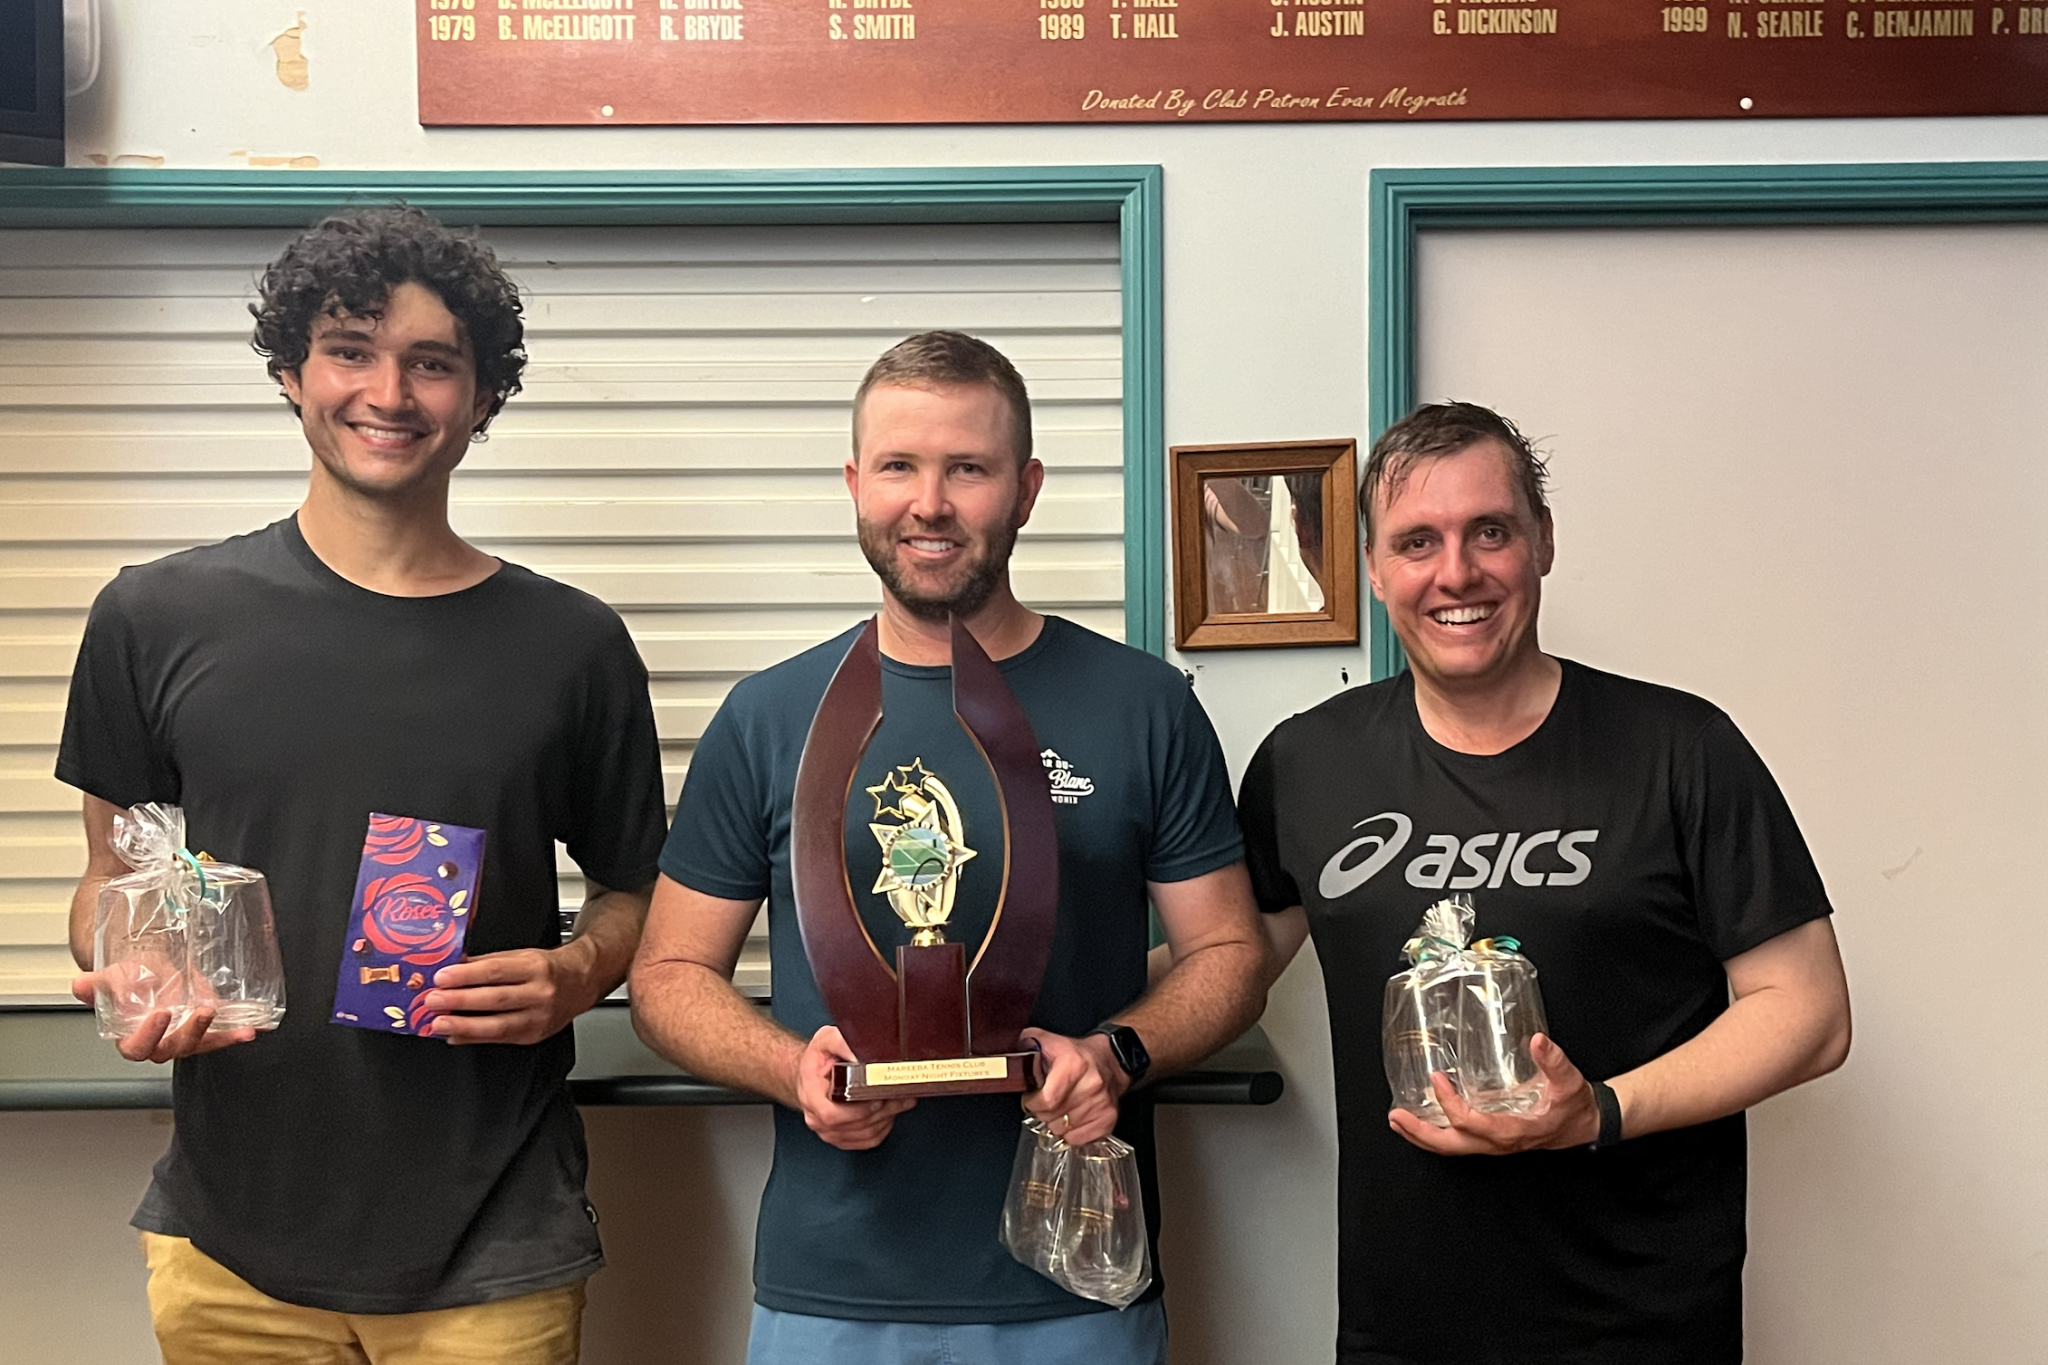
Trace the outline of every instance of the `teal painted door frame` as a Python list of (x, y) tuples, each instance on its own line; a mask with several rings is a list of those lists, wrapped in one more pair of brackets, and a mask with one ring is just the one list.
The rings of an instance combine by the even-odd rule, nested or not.
[(450, 221), (484, 226), (1117, 222), (1120, 230), (1126, 639), (1153, 654), (1163, 654), (1165, 609), (1162, 171), (1155, 165), (732, 171), (326, 172), (163, 171), (118, 169), (0, 170), (0, 228), (248, 227), (305, 225), (342, 204), (403, 198)]
[[(1424, 231), (1501, 228), (1951, 224), (2048, 220), (2048, 162), (1375, 170), (1370, 176), (1368, 242), (1368, 417), (1373, 439), (1417, 403), (1415, 264), (1417, 237)], [(1376, 680), (1397, 673), (1406, 663), (1380, 602), (1370, 601), (1368, 626), (1373, 676)]]

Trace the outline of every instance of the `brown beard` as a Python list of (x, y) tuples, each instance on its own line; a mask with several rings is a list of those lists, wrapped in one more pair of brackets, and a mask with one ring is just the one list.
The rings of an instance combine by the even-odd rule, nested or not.
[[(943, 622), (950, 616), (969, 617), (984, 606), (1004, 577), (1019, 527), (1013, 507), (1011, 516), (989, 536), (983, 553), (964, 564), (963, 575), (951, 591), (942, 596), (922, 594), (908, 584), (896, 565), (897, 535), (857, 516), (857, 537), (864, 556), (891, 595), (912, 614), (928, 621)], [(951, 522), (932, 530), (934, 534), (950, 535)]]

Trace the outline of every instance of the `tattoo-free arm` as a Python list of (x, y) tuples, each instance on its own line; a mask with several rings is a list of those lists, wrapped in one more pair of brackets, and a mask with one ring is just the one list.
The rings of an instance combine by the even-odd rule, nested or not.
[(586, 897), (569, 941), (551, 949), (529, 948), (486, 954), (439, 969), (425, 1006), (437, 1016), (421, 1031), (454, 1043), (533, 1044), (554, 1035), (624, 982), (646, 918), (652, 886), (628, 890), (608, 888), (586, 878)]
[[(1113, 1017), (1137, 1031), (1153, 1061), (1147, 1080), (1191, 1066), (1243, 1032), (1263, 1012), (1265, 996), (1266, 950), (1243, 862), (1185, 881), (1147, 884), (1166, 936), (1169, 968), (1138, 1002)], [(1042, 1047), (1048, 1068), (1042, 1089), (1026, 1096), (1025, 1108), (1076, 1144), (1109, 1134), (1116, 1123), (1118, 1104), (1129, 1082), (1103, 1035), (1073, 1039), (1034, 1029), (1025, 1032)]]
[(88, 794), (83, 797), (83, 821), (88, 849), (88, 864), (71, 898), (68, 920), (68, 940), (74, 961), (82, 971), (90, 972), (93, 962), (93, 941), (99, 893), (107, 880), (131, 870), (110, 845), (114, 816), (122, 809), (100, 798)]
[(720, 899), (689, 888), (664, 875), (658, 878), (645, 934), (631, 971), (632, 1018), (636, 1031), (651, 1049), (701, 1079), (758, 1093), (795, 1108), (795, 1067), (804, 1044), (740, 995), (730, 980), (761, 902)]
[[(1621, 1107), (1623, 1136), (1627, 1138), (1707, 1122), (1744, 1109), (1841, 1066), (1850, 1047), (1852, 1022), (1846, 980), (1830, 920), (1821, 917), (1786, 932), (1726, 962), (1732, 1004), (1700, 1034), (1640, 1067), (1609, 1079)], [(1530, 1117), (1476, 1113), (1439, 1076), (1435, 1089), (1452, 1127), (1439, 1130), (1403, 1110), (1392, 1111), (1389, 1122), (1415, 1145), (1447, 1155), (1503, 1154), (1531, 1149), (1582, 1146), (1598, 1135), (1598, 1120), (1589, 1084), (1554, 1041), (1541, 1037), (1531, 1051), (1546, 1080), (1546, 1107)]]
[(689, 888), (664, 875), (658, 879), (647, 928), (631, 974), (632, 1014), (637, 1033), (652, 1049), (700, 1079), (761, 1094), (804, 1114), (807, 1124), (826, 1142), (850, 1151), (871, 1148), (886, 1138), (896, 1115), (913, 1106), (911, 1099), (841, 1103), (830, 1099), (829, 1086), (834, 1062), (853, 1059), (836, 1027), (821, 1028), (808, 1043), (779, 1026), (734, 989), (730, 979), (761, 902), (721, 899)]
[[(1278, 980), (1309, 937), (1309, 928), (1303, 908), (1297, 905), (1275, 913), (1261, 913), (1258, 917), (1258, 925), (1266, 944), (1268, 989)], [(1173, 967), (1174, 959), (1170, 944), (1162, 943), (1151, 950), (1148, 956), (1148, 988), (1157, 986)]]
[(1777, 936), (1725, 963), (1732, 999), (1729, 1008), (1696, 1037), (1641, 1067), (1609, 1080), (1621, 1104), (1624, 1133), (1630, 1137), (1697, 1124), (1751, 1107), (1772, 1096), (1835, 1070), (1845, 1061), (1852, 1041), (1851, 1009), (1846, 977), (1830, 918), (1821, 917)]
[(1244, 1032), (1263, 1013), (1266, 991), (1266, 945), (1243, 862), (1189, 880), (1147, 885), (1165, 935), (1173, 966), (1138, 1002), (1115, 1017), (1139, 1032), (1153, 1061), (1148, 1078), (1169, 1074), (1195, 1064)]

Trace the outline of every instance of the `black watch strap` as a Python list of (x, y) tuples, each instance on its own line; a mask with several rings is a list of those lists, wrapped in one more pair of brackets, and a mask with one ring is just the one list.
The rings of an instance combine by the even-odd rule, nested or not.
[(1622, 1140), (1622, 1116), (1618, 1097), (1609, 1085), (1600, 1081), (1589, 1081), (1599, 1119), (1598, 1134), (1590, 1145), (1590, 1150), (1598, 1151), (1614, 1146)]
[(1136, 1031), (1128, 1025), (1105, 1023), (1091, 1030), (1091, 1034), (1101, 1034), (1108, 1038), (1112, 1052), (1120, 1066), (1134, 1084), (1142, 1080), (1151, 1063), (1149, 1054)]

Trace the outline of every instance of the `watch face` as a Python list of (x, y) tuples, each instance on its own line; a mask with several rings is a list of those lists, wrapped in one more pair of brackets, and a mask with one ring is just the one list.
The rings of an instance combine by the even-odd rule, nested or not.
[(1110, 1039), (1112, 1050), (1122, 1068), (1134, 1079), (1140, 1077), (1149, 1068), (1150, 1060), (1149, 1054), (1135, 1030), (1127, 1026), (1104, 1027), (1101, 1031)]

